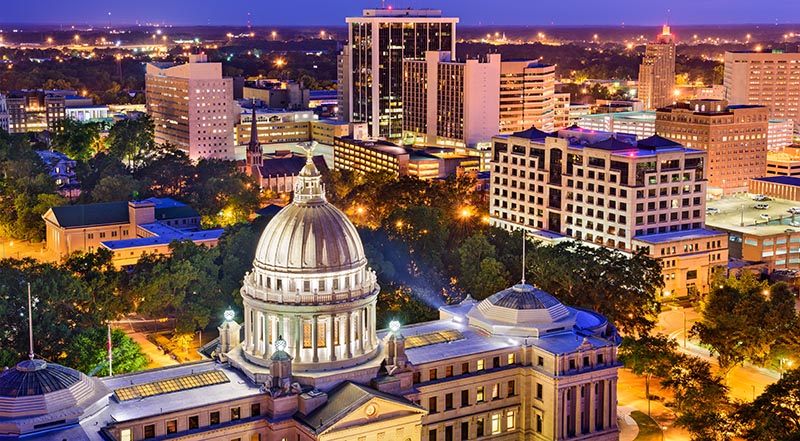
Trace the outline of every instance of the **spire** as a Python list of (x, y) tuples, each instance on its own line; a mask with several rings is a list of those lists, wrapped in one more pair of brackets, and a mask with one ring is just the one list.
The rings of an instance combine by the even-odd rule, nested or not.
[(253, 166), (260, 167), (263, 165), (263, 153), (258, 138), (257, 121), (255, 103), (255, 98), (253, 98), (252, 105), (250, 137), (246, 153), (246, 170), (248, 174), (253, 173)]
[(250, 136), (248, 147), (251, 151), (258, 147), (260, 147), (260, 143), (258, 142), (257, 125), (255, 103), (255, 99), (253, 99), (252, 108), (252, 114)]

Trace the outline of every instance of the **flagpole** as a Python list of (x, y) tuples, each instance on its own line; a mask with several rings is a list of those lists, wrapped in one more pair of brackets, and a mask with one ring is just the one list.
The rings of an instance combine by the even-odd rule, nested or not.
[(30, 281), (27, 283), (28, 295), (28, 310), (29, 332), (29, 356), (30, 360), (34, 360), (34, 348), (33, 350), (34, 344), (33, 338), (32, 315), (31, 288)]
[(109, 370), (109, 376), (113, 376), (112, 365), (112, 347), (111, 332), (110, 321), (108, 324), (107, 343), (108, 355), (107, 353), (108, 358)]

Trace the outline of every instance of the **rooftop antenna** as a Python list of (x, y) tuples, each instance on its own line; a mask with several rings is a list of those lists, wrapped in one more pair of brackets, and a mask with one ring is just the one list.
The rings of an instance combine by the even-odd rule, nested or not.
[(30, 282), (27, 283), (28, 297), (28, 310), (29, 332), (29, 359), (32, 360), (34, 359), (34, 342), (33, 338), (32, 315), (31, 287)]
[(526, 258), (526, 237), (527, 233), (523, 228), (522, 233), (523, 244), (522, 251), (522, 272), (521, 285), (525, 285), (526, 279), (525, 274), (526, 276), (526, 270), (525, 266)]

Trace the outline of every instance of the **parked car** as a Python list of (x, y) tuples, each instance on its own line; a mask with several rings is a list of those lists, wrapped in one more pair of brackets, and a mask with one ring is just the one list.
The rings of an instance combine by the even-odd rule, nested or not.
[(790, 221), (790, 225), (793, 227), (797, 227), (800, 228), (800, 222), (796, 221), (792, 221), (791, 223)]
[(764, 219), (769, 220), (770, 218), (769, 214), (764, 213), (760, 214), (760, 216), (763, 220)]
[(787, 210), (787, 211), (792, 214), (800, 214), (800, 207), (792, 207)]
[(710, 208), (706, 208), (706, 214), (718, 214), (720, 213), (720, 209), (716, 208), (714, 208), (708, 207)]
[(752, 200), (757, 201), (763, 201), (767, 200), (766, 196), (765, 196), (761, 194), (756, 194), (752, 196)]
[(769, 204), (759, 203), (761, 204), (755, 204), (754, 207), (755, 209), (764, 210), (769, 209)]

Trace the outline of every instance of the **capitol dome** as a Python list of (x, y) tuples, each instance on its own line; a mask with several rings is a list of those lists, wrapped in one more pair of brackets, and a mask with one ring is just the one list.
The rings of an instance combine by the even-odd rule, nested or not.
[(103, 404), (102, 400), (108, 393), (107, 388), (99, 381), (73, 369), (36, 359), (21, 362), (12, 368), (8, 368), (0, 372), (0, 433), (23, 434), (32, 432), (43, 426), (51, 427), (62, 425), (73, 424), (84, 414)]
[(379, 288), (375, 273), (369, 269), (360, 237), (352, 222), (339, 210), (327, 201), (319, 172), (311, 159), (314, 143), (301, 144), (307, 152), (307, 163), (297, 176), (292, 202), (278, 213), (265, 228), (259, 240), (252, 270), (245, 277), (241, 293), (243, 297), (245, 338), (243, 345), (244, 355), (248, 361), (267, 367), (275, 350), (274, 343), (281, 338), (287, 342), (286, 352), (292, 356), (295, 371), (322, 370), (356, 365), (375, 356), (379, 345), (376, 333), (375, 310)]

